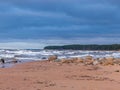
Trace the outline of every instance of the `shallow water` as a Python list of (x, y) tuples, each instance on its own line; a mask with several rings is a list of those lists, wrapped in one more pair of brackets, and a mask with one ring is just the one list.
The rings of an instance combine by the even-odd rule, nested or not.
[(77, 50), (50, 50), (34, 49), (1, 49), (0, 52), (0, 58), (4, 58), (5, 59), (5, 63), (7, 63), (3, 65), (1, 64), (0, 63), (0, 67), (10, 67), (15, 64), (8, 63), (14, 60), (12, 59), (16, 59), (19, 63), (32, 61), (45, 60), (51, 55), (57, 55), (59, 59), (64, 58), (79, 57), (84, 57), (90, 55), (94, 57), (95, 58), (105, 57), (112, 56), (116, 58), (120, 58), (120, 51), (89, 51), (85, 50), (87, 51)]

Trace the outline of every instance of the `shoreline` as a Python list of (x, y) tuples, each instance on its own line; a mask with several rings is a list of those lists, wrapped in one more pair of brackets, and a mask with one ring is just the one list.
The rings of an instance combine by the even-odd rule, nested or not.
[(18, 64), (12, 67), (8, 68), (0, 68), (0, 89), (3, 90), (108, 90), (106, 89), (113, 90), (119, 90), (120, 86), (120, 80), (119, 76), (120, 74), (119, 69), (120, 71), (120, 66), (118, 65), (100, 66), (102, 65), (85, 65), (81, 64), (69, 63), (59, 64), (58, 62), (40, 61), (34, 61), (32, 62), (27, 62), (22, 64)]

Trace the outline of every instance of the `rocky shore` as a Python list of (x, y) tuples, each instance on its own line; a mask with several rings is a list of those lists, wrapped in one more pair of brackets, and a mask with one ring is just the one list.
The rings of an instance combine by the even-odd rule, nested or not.
[(59, 62), (60, 64), (69, 63), (81, 64), (88, 65), (101, 65), (105, 66), (110, 65), (120, 65), (120, 59), (119, 58), (109, 57), (99, 58), (95, 59), (91, 56), (86, 56), (82, 58), (77, 57), (75, 58), (68, 58), (58, 59), (58, 57), (54, 55), (52, 57), (51, 55), (48, 59), (48, 61), (53, 62)]
[(100, 58), (95, 60), (93, 57), (89, 56), (87, 56), (83, 58), (77, 58), (63, 59), (59, 60), (57, 56), (51, 56), (45, 61), (40, 61), (30, 62), (22, 64), (18, 64), (10, 68), (0, 68), (0, 90), (108, 90), (119, 90), (120, 88), (120, 70), (119, 59), (116, 59), (112, 57)]

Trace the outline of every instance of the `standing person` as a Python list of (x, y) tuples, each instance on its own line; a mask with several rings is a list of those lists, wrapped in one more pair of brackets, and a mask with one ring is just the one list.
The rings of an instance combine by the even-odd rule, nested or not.
[(5, 68), (5, 64), (4, 66), (5, 61), (2, 57), (0, 60), (1, 64), (2, 62), (2, 67), (0, 68)]
[(3, 65), (5, 62), (5, 61), (2, 57), (0, 60), (2, 63)]

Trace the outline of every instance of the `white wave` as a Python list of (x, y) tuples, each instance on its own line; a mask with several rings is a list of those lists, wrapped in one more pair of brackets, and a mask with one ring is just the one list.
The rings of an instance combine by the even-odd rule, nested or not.
[(14, 58), (14, 55), (10, 54), (0, 54), (0, 58)]
[(22, 60), (25, 61), (37, 60), (41, 60), (43, 57), (47, 58), (51, 55), (58, 55), (59, 60), (60, 59), (65, 58), (67, 58), (82, 57), (89, 56), (89, 55), (95, 58), (100, 58), (105, 57), (112, 56), (116, 58), (120, 58), (120, 52), (116, 51), (90, 51), (74, 50), (35, 50), (37, 51), (33, 50), (0, 50), (0, 58), (9, 58), (6, 60), (10, 59), (8, 60), (15, 58), (22, 61)]
[(52, 51), (51, 52), (49, 51), (50, 52), (44, 51), (39, 52), (40, 55), (54, 55)]
[(116, 58), (120, 58), (120, 53), (113, 53), (112, 56), (114, 56)]

